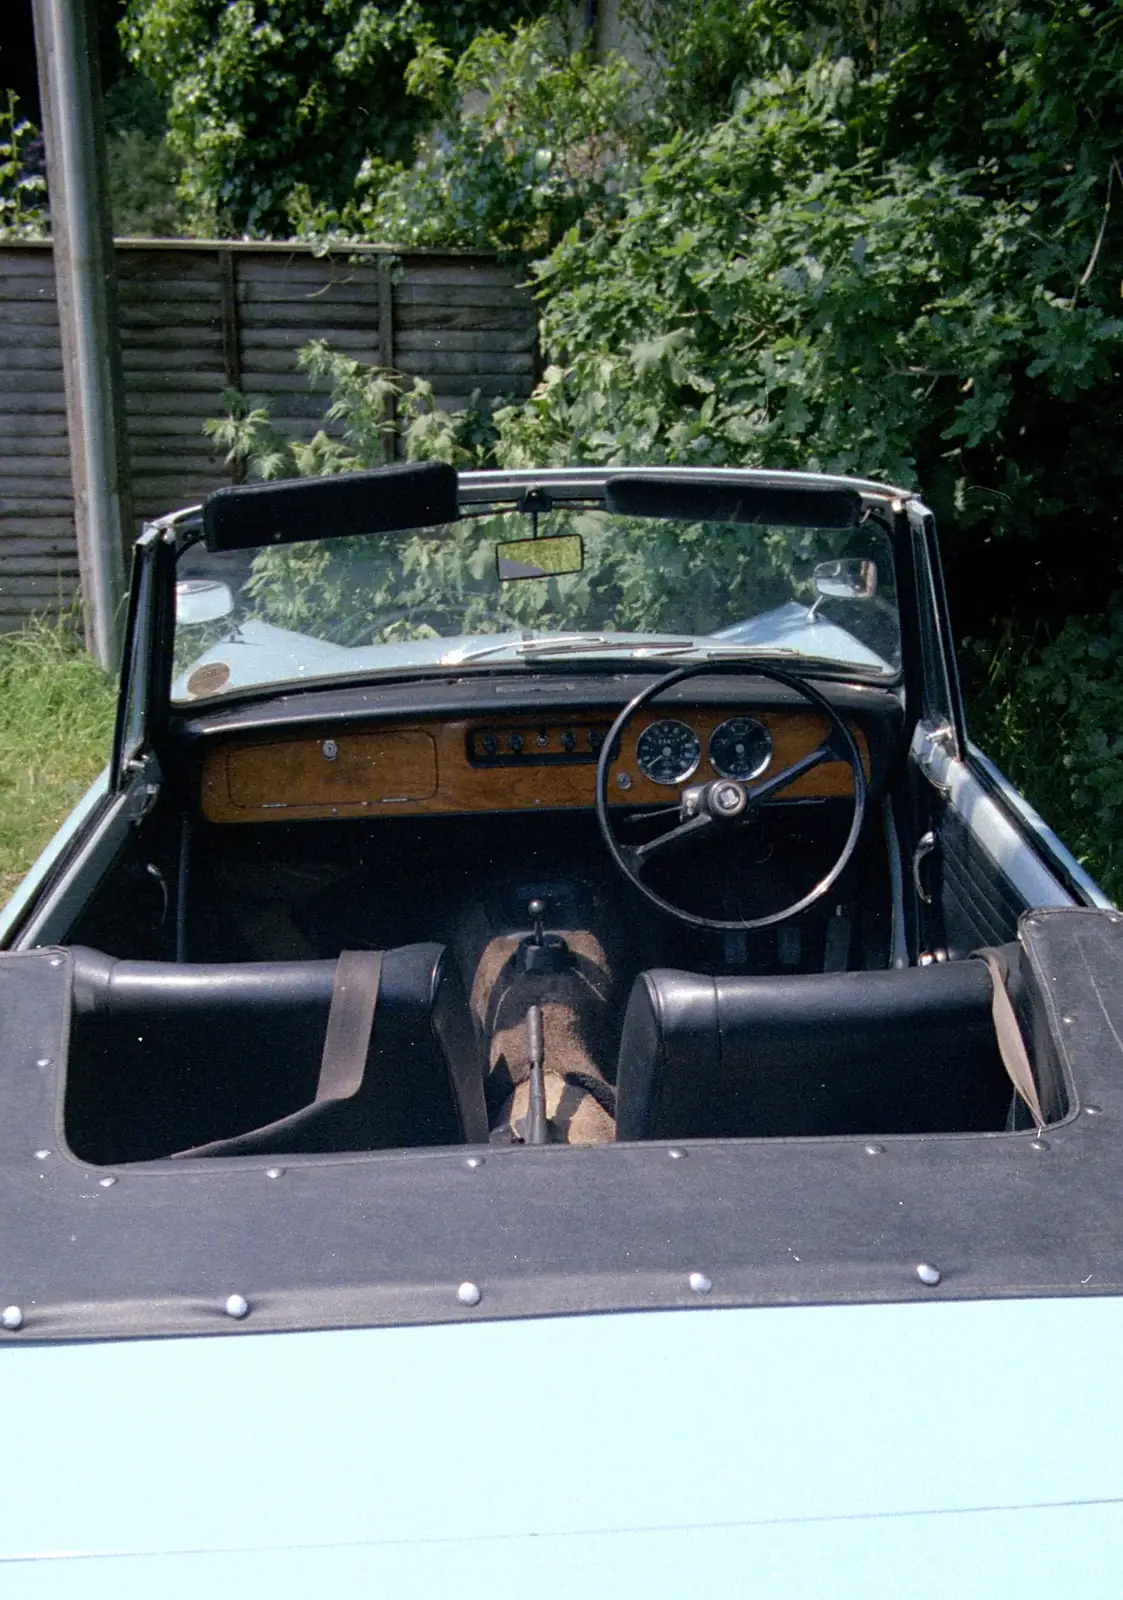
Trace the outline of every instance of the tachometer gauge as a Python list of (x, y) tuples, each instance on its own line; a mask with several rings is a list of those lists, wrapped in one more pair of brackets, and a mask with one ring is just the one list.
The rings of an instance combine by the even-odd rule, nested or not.
[(709, 758), (715, 772), (723, 777), (746, 781), (759, 775), (767, 768), (772, 756), (772, 741), (765, 726), (753, 718), (740, 717), (725, 720), (714, 730), (709, 743)]
[(642, 772), (654, 783), (672, 785), (683, 781), (694, 772), (701, 758), (701, 747), (698, 737), (688, 725), (678, 720), (668, 719), (650, 725), (639, 735), (636, 748), (637, 762)]

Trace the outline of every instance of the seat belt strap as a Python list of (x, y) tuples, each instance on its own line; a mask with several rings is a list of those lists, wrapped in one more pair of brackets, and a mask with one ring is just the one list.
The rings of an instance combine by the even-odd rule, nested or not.
[(1045, 1120), (1032, 1068), (1013, 1006), (1006, 987), (1006, 959), (993, 947), (975, 950), (971, 955), (986, 962), (992, 982), (992, 1016), (1000, 1055), (1005, 1069), (1015, 1090), (1027, 1107), (1039, 1132), (1045, 1127)]
[(333, 986), (315, 1102), (345, 1100), (355, 1095), (362, 1083), (368, 1058), (381, 979), (383, 952), (345, 951), (339, 955)]

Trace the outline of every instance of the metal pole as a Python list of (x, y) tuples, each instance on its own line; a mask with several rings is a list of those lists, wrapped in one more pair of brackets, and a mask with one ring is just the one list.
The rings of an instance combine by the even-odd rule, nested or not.
[(110, 671), (119, 664), (125, 593), (124, 550), (131, 524), (117, 321), (115, 269), (94, 32), (88, 12), (88, 0), (32, 0), (48, 171), (48, 182), (76, 526), (87, 646), (102, 667)]

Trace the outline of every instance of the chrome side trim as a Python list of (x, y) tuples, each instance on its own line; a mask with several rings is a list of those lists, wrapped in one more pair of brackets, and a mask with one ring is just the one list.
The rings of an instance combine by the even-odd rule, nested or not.
[(1041, 858), (1018, 821), (1014, 820), (1000, 801), (984, 785), (966, 761), (949, 754), (940, 741), (931, 740), (931, 729), (918, 723), (909, 754), (934, 785), (947, 796), (947, 805), (958, 814), (976, 842), (1023, 899), (1027, 908), (1074, 905), (1078, 901)]
[(1063, 842), (1019, 791), (1005, 777), (994, 763), (973, 743), (968, 740), (967, 751), (970, 764), (979, 768), (988, 785), (996, 791), (999, 798), (1033, 836), (1040, 850), (1072, 884), (1085, 904), (1101, 909), (1115, 909), (1114, 904), (1080, 864)]

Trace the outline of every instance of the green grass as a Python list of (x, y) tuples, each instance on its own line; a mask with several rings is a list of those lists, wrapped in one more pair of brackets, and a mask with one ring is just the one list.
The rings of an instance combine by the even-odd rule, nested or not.
[(17, 633), (0, 635), (0, 905), (6, 900), (36, 856), (108, 758), (117, 688), (85, 652), (72, 620), (58, 623), (33, 622)]

